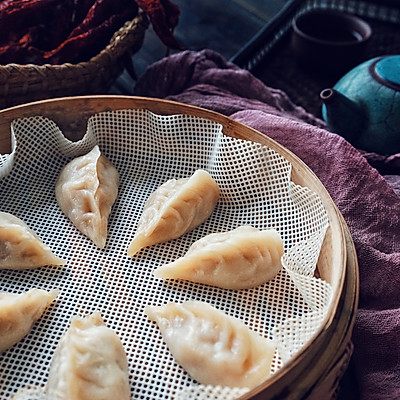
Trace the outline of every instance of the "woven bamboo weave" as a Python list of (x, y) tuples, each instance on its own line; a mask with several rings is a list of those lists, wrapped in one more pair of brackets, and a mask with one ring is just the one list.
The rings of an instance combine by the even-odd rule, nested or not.
[(140, 9), (138, 15), (131, 21), (126, 22), (119, 30), (115, 32), (108, 45), (88, 61), (82, 62), (76, 64), (66, 63), (59, 65), (9, 64), (0, 66), (0, 108), (5, 108), (33, 101), (64, 96), (105, 93), (118, 76), (122, 73), (127, 64), (126, 63), (131, 61), (131, 56), (139, 50), (143, 43), (145, 32), (148, 26), (148, 19)]

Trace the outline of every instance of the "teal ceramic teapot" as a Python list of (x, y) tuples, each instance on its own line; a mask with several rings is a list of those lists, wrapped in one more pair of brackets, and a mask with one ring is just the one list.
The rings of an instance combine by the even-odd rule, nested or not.
[(354, 68), (345, 75), (331, 88), (322, 90), (320, 96), (323, 101), (322, 110), (322, 117), (332, 131), (344, 137), (357, 148), (382, 154), (392, 154), (400, 152), (400, 55), (389, 55), (370, 59)]

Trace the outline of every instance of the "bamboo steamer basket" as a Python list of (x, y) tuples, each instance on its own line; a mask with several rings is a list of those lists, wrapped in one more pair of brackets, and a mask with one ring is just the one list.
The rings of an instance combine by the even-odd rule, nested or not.
[(333, 289), (333, 299), (331, 308), (319, 330), (297, 355), (262, 384), (243, 395), (240, 399), (257, 399), (270, 400), (275, 399), (296, 400), (333, 399), (340, 381), (348, 365), (352, 352), (351, 336), (357, 310), (359, 281), (357, 258), (353, 242), (346, 223), (325, 188), (314, 173), (296, 156), (283, 146), (261, 133), (224, 115), (201, 108), (171, 101), (140, 97), (126, 96), (102, 96), (96, 95), (59, 98), (39, 101), (9, 108), (0, 111), (0, 154), (10, 153), (11, 144), (10, 133), (10, 124), (14, 119), (38, 115), (48, 117), (58, 124), (65, 136), (74, 141), (80, 139), (86, 131), (86, 124), (89, 117), (98, 112), (126, 109), (147, 109), (160, 115), (187, 114), (209, 119), (222, 125), (224, 134), (237, 138), (261, 143), (278, 152), (292, 164), (292, 181), (299, 185), (308, 187), (320, 197), (328, 215), (329, 227), (324, 240), (317, 266), (316, 274), (331, 284)]

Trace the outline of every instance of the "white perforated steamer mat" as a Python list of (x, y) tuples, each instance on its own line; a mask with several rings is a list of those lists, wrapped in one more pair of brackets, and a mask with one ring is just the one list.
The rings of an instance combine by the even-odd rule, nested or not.
[[(232, 399), (243, 394), (246, 390), (202, 386), (193, 381), (175, 361), (164, 343), (158, 328), (144, 313), (145, 306), (192, 300), (205, 301), (232, 316), (239, 318), (253, 330), (276, 341), (277, 349), (271, 372), (275, 372), (301, 350), (321, 326), (332, 300), (332, 290), (328, 283), (314, 276), (317, 259), (328, 224), (328, 217), (318, 196), (305, 187), (298, 186), (290, 181), (291, 165), (279, 154), (263, 145), (226, 136), (222, 132), (222, 126), (210, 120), (188, 115), (160, 116), (145, 110), (121, 110), (96, 114), (89, 121), (86, 135), (81, 141), (73, 143), (67, 140), (54, 122), (39, 116), (14, 121), (12, 126), (13, 152), (0, 157), (0, 210), (11, 213), (24, 220), (57, 255), (68, 260), (66, 267), (47, 267), (25, 271), (0, 271), (1, 290), (16, 293), (35, 287), (49, 290), (55, 288), (60, 290), (59, 296), (23, 340), (0, 356), (0, 398), (5, 399), (18, 390), (27, 386), (45, 386), (48, 370), (56, 346), (68, 327), (72, 316), (100, 311), (107, 325), (119, 335), (128, 354), (132, 399)], [(245, 290), (228, 290), (182, 281), (161, 281), (152, 275), (154, 269), (183, 255), (194, 241), (210, 233), (225, 231), (247, 224), (263, 229), (274, 228), (280, 232), (285, 243), (284, 268), (275, 279), (257, 288)], [(144, 204), (149, 195), (168, 179), (189, 176), (200, 168), (208, 170), (220, 186), (221, 197), (214, 212), (206, 222), (181, 238), (147, 248), (131, 260), (126, 254)], [(95, 143), (117, 168), (121, 177), (118, 197), (109, 220), (109, 231), (106, 249), (100, 250), (74, 227), (59, 209), (54, 193), (55, 182), (61, 170), (68, 161), (91, 150)], [(30, 398), (40, 398), (36, 390)]]

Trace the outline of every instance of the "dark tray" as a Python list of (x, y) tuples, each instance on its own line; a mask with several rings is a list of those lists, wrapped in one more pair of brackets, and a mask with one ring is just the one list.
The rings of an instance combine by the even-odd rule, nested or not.
[(338, 10), (357, 15), (367, 21), (371, 26), (373, 32), (364, 58), (361, 62), (377, 56), (388, 54), (400, 54), (400, 0), (364, 0), (360, 1), (354, 0), (290, 0), (277, 16), (230, 59), (230, 61), (251, 72), (269, 86), (283, 90), (291, 99), (295, 103), (301, 106), (314, 115), (321, 117), (321, 102), (319, 95), (323, 89), (333, 86), (344, 72), (337, 74), (325, 71), (310, 72), (303, 69), (297, 65), (290, 47), (290, 41), (292, 32), (291, 23), (293, 18), (297, 15), (307, 11), (319, 8)]

